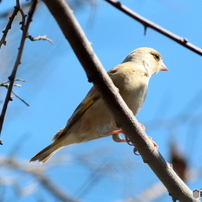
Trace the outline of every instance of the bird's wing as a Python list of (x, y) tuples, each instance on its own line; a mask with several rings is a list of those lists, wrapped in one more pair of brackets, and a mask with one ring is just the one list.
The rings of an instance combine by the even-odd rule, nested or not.
[(91, 89), (83, 100), (78, 106), (75, 110), (71, 117), (70, 118), (67, 123), (68, 128), (69, 127), (79, 119), (91, 105), (93, 105), (100, 97), (96, 89), (94, 88), (96, 87), (92, 87)]
[(78, 106), (75, 110), (70, 118), (67, 123), (67, 124), (64, 129), (60, 130), (53, 138), (53, 140), (55, 140), (57, 139), (67, 132), (72, 125), (84, 114), (88, 108), (92, 106), (99, 98), (100, 100), (100, 96), (95, 88), (96, 87), (92, 87), (91, 89), (83, 100)]

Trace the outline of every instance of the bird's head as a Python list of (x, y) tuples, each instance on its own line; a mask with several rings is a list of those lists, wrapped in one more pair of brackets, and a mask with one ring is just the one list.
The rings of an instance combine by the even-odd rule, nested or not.
[(163, 60), (161, 54), (152, 48), (142, 47), (143, 48), (139, 48), (133, 51), (124, 59), (123, 63), (128, 62), (133, 62), (135, 66), (142, 69), (143, 67), (145, 70), (150, 76), (159, 72), (160, 71), (169, 71), (163, 62)]

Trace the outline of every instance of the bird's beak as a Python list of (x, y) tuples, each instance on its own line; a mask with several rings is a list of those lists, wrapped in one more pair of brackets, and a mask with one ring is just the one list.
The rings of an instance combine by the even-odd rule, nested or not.
[(168, 71), (168, 69), (163, 62), (164, 61), (162, 61), (159, 66), (159, 71)]

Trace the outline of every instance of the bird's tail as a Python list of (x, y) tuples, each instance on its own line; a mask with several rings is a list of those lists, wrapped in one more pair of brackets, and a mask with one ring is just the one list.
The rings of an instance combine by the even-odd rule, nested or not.
[(29, 162), (36, 161), (38, 160), (40, 163), (44, 163), (50, 158), (59, 150), (64, 147), (60, 145), (60, 141), (57, 140), (55, 141), (51, 144), (42, 150), (29, 160), (31, 161)]

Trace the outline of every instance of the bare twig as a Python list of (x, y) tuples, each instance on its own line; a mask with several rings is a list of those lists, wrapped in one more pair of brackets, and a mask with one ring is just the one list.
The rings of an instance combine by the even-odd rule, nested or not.
[[(22, 79), (15, 79), (15, 81), (19, 81), (24, 82), (26, 81)], [(9, 81), (6, 81), (0, 84), (0, 85), (9, 83), (11, 81), (7, 80)]]
[[(11, 9), (9, 9), (5, 11), (0, 13), (0, 18), (5, 18), (9, 16), (11, 12), (12, 14), (13, 10)], [(29, 1), (25, 1), (27, 2), (23, 2), (21, 5), (21, 8), (26, 9), (27, 8), (31, 6), (29, 5), (33, 2)]]
[(4, 31), (3, 30), (3, 35), (0, 41), (0, 49), (2, 45), (6, 45), (6, 37), (8, 33), (8, 32), (11, 28), (12, 23), (19, 10), (19, 8), (17, 4), (16, 5), (14, 8), (14, 10), (12, 14), (9, 18), (8, 24), (7, 25)]
[(21, 7), (20, 2), (19, 0), (16, 0), (16, 7), (15, 5), (14, 10), (12, 14), (9, 18), (8, 24), (7, 25), (4, 31), (3, 30), (3, 35), (0, 41), (0, 49), (2, 45), (6, 45), (6, 39), (8, 32), (11, 28), (11, 26), (15, 17), (19, 11), (22, 17), (22, 21), (20, 22), (22, 31), (23, 29), (25, 24), (26, 18), (27, 17), (24, 13)]
[[(19, 96), (13, 91), (12, 90), (12, 94), (13, 94), (26, 105), (29, 106), (30, 106), (26, 101)], [(15, 85), (14, 84), (14, 86), (15, 86)]]
[(53, 41), (51, 39), (47, 38), (47, 36), (46, 35), (42, 36), (32, 37), (34, 36), (28, 35), (27, 38), (28, 38), (32, 41), (44, 40), (49, 41), (52, 45), (53, 43)]
[(17, 1), (18, 8), (19, 6), (19, 11), (22, 17), (22, 21), (18, 24), (21, 24), (21, 30), (23, 30), (25, 25), (27, 15), (25, 15), (23, 10), (20, 4), (20, 1), (19, 0), (15, 0)]
[(4, 103), (1, 114), (0, 119), (0, 135), (1, 133), (5, 116), (8, 104), (11, 99), (11, 95), (13, 86), (14, 84), (15, 78), (18, 68), (18, 67), (21, 63), (21, 59), (23, 51), (26, 38), (30, 23), (31, 23), (34, 12), (38, 1), (37, 0), (33, 0), (33, 2), (29, 12), (27, 20), (24, 27), (22, 36), (21, 40), (18, 54), (11, 74), (8, 79), (9, 79), (10, 83)]
[(86, 72), (89, 80), (93, 82), (100, 95), (108, 107), (112, 114), (118, 126), (123, 129), (124, 132), (131, 141), (135, 146), (141, 155), (143, 159), (151, 168), (159, 178), (165, 186), (172, 197), (173, 201), (179, 200), (180, 201), (194, 202), (199, 201), (193, 197), (192, 192), (183, 182), (177, 175), (173, 170), (170, 165), (163, 158), (160, 153), (156, 150), (151, 142), (147, 137), (145, 133), (125, 103), (111, 80), (99, 61), (78, 22), (75, 18), (71, 10), (67, 4), (65, 0), (44, 0), (44, 2), (47, 6), (59, 25), (65, 36), (68, 40), (78, 58)]
[(130, 9), (123, 5), (119, 1), (115, 0), (104, 0), (106, 1), (129, 16), (141, 23), (144, 27), (145, 28), (144, 30), (146, 34), (146, 29), (149, 27), (158, 32), (164, 35), (169, 38), (185, 47), (190, 50), (200, 55), (202, 55), (202, 49), (188, 42), (188, 39), (181, 37), (169, 31), (154, 23), (148, 20), (140, 15), (139, 15)]
[[(29, 106), (29, 104), (23, 99), (19, 96), (13, 91), (12, 90), (12, 94), (13, 94), (25, 104), (25, 105)], [(8, 83), (11, 81), (5, 81), (7, 82), (0, 83), (0, 87), (4, 87), (8, 89), (9, 85)], [(15, 79), (15, 81), (20, 81), (25, 82), (25, 80), (19, 79)], [(22, 86), (18, 84), (13, 84), (13, 86), (20, 87)]]

